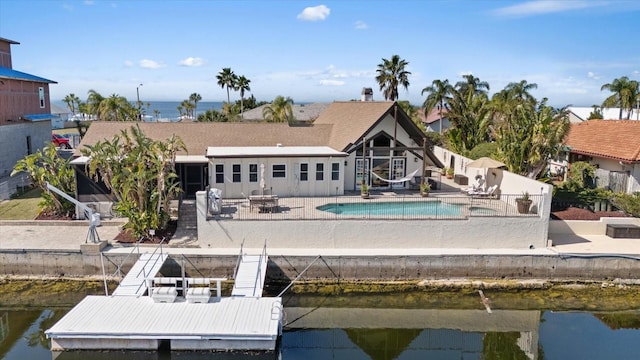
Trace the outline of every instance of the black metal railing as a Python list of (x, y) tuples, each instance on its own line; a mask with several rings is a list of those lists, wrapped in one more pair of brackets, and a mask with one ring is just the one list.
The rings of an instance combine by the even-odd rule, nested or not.
[(414, 194), (402, 195), (378, 195), (372, 194), (369, 199), (364, 199), (359, 196), (307, 197), (291, 197), (279, 198), (278, 207), (250, 207), (248, 199), (223, 199), (221, 215), (213, 217), (217, 219), (250, 220), (408, 220), (433, 219), (467, 219), (471, 217), (532, 217), (539, 216), (543, 195), (530, 195), (528, 204), (519, 205), (522, 201), (522, 195), (502, 194), (500, 198), (476, 197), (461, 195), (450, 195), (421, 197)]

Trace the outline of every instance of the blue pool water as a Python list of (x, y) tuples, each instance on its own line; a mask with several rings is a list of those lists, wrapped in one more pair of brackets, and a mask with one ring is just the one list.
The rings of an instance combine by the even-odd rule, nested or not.
[[(443, 203), (440, 201), (409, 201), (407, 202), (374, 202), (342, 203), (338, 204), (334, 203), (318, 206), (317, 209), (323, 211), (341, 215), (379, 215), (396, 216), (400, 215), (409, 216), (417, 216), (421, 215), (436, 216), (463, 216), (463, 209), (467, 205)], [(486, 215), (495, 212), (491, 209), (475, 207), (470, 210)]]

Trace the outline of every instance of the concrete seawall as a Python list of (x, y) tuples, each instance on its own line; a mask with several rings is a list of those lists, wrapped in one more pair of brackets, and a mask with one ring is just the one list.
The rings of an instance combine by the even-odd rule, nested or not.
[[(374, 256), (323, 256), (311, 266), (305, 274), (303, 279), (352, 280), (396, 280), (462, 278), (575, 279), (583, 280), (636, 279), (640, 273), (640, 261), (630, 256), (597, 255), (581, 256), (553, 255), (505, 255), (476, 254), (468, 255)], [(119, 265), (125, 274), (135, 261), (135, 257), (124, 254), (108, 254), (101, 259), (99, 251), (86, 250), (82, 251), (32, 250), (0, 250), (0, 273), (8, 275), (85, 276), (103, 276), (101, 263), (105, 263), (105, 274), (114, 275)], [(237, 259), (236, 255), (216, 255), (172, 254), (169, 261), (162, 270), (163, 274), (179, 274), (181, 265), (185, 267), (187, 273), (207, 276), (232, 278)], [(314, 260), (315, 256), (270, 255), (267, 276), (271, 281), (285, 281), (293, 279)]]

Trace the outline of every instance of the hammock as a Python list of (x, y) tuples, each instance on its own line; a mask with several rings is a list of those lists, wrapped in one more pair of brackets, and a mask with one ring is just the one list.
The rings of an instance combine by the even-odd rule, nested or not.
[(369, 172), (372, 174), (377, 178), (380, 180), (390, 183), (399, 183), (407, 181), (412, 180), (415, 175), (419, 170), (420, 169), (416, 169), (415, 171), (404, 177), (400, 179), (395, 179), (391, 180), (389, 179), (385, 179), (373, 172)]

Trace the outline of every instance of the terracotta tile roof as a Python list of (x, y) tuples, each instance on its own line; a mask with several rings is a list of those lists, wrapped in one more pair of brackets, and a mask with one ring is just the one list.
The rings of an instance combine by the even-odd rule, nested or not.
[[(429, 113), (427, 116), (424, 116), (424, 108), (421, 108), (420, 111), (421, 120), (426, 123), (429, 124), (433, 123), (439, 120), (440, 120), (440, 112), (439, 108), (434, 107)], [(442, 109), (442, 118), (446, 118), (446, 114), (448, 113), (448, 109), (446, 107)]]
[(394, 103), (390, 101), (350, 101), (346, 102), (334, 102), (325, 109), (315, 121), (314, 125), (333, 124), (330, 140), (327, 145), (337, 150), (344, 151), (351, 144), (356, 144), (361, 140), (360, 137), (367, 133), (372, 127), (390, 111)]
[(640, 121), (624, 120), (591, 120), (583, 122), (571, 124), (570, 130), (565, 140), (565, 144), (571, 147), (571, 152), (593, 156), (609, 158), (621, 161), (634, 162), (640, 162)]
[[(290, 126), (284, 123), (280, 124), (268, 123), (205, 123), (195, 122), (151, 123), (112, 122), (95, 121), (91, 123), (90, 127), (78, 148), (82, 148), (86, 145), (92, 145), (99, 141), (112, 138), (123, 130), (139, 124), (145, 135), (156, 140), (164, 140), (175, 134), (181, 138), (185, 144), (189, 155), (205, 155), (209, 146), (275, 146), (279, 144), (286, 146), (325, 146), (331, 133), (331, 125), (305, 126)], [(80, 155), (77, 150), (75, 155)]]

